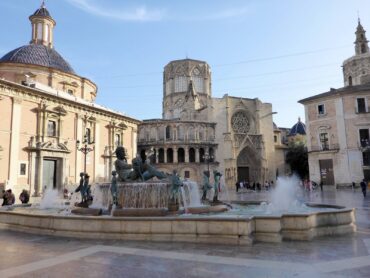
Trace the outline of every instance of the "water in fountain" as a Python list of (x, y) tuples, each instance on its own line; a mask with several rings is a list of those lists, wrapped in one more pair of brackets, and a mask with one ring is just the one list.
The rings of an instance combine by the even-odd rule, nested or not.
[(64, 200), (60, 199), (58, 190), (50, 188), (47, 188), (44, 192), (39, 207), (42, 209), (60, 209), (65, 208)]
[(102, 209), (106, 208), (103, 203), (103, 193), (99, 186), (95, 185), (92, 192), (93, 199), (93, 203), (88, 207), (92, 208)]
[(182, 187), (180, 188), (181, 194), (183, 205), (185, 212), (186, 213), (188, 213), (188, 204), (185, 191), (184, 187)]
[(299, 185), (300, 179), (296, 176), (289, 177), (278, 177), (275, 189), (272, 192), (270, 205), (269, 203), (268, 208), (271, 212), (280, 211), (278, 212), (291, 210), (302, 206), (303, 204), (298, 201), (298, 196), (301, 190)]
[(201, 202), (200, 201), (200, 196), (198, 184), (196, 182), (187, 180), (188, 181), (184, 181), (183, 191), (186, 193), (187, 193), (187, 198), (186, 198), (182, 200), (186, 200), (188, 208), (189, 207), (197, 207), (202, 206)]
[[(141, 182), (119, 183), (118, 186), (118, 203), (124, 208), (168, 208), (169, 190), (169, 186), (171, 185), (165, 182), (160, 182), (154, 181), (152, 182)], [(111, 199), (110, 184), (104, 184), (100, 186), (102, 193), (102, 206), (107, 207)]]
[(228, 189), (226, 184), (225, 183), (224, 176), (222, 176), (220, 180), (221, 194), (221, 198), (219, 199), (222, 199), (228, 202), (229, 204), (231, 201)]

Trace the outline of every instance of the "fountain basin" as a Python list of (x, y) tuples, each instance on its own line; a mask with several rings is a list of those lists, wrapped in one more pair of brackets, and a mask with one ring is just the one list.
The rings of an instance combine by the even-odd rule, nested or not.
[(137, 217), (150, 216), (166, 216), (168, 212), (168, 209), (162, 208), (127, 208), (123, 209), (114, 209), (112, 212), (112, 216), (118, 217), (123, 216)]
[(296, 214), (284, 214), (277, 216), (253, 216), (216, 214), (204, 215), (160, 217), (140, 217), (74, 216), (49, 215), (33, 213), (0, 210), (0, 225), (10, 230), (49, 235), (84, 238), (103, 239), (169, 241), (195, 242), (248, 245), (257, 242), (280, 242), (284, 240), (298, 240), (309, 241), (319, 236), (348, 234), (356, 231), (355, 216), (355, 209), (348, 209), (341, 207), (326, 206), (331, 210)]
[(214, 206), (207, 206), (191, 207), (187, 208), (187, 213), (196, 214), (205, 214), (212, 213), (223, 212), (228, 210), (228, 207), (224, 205), (218, 205)]

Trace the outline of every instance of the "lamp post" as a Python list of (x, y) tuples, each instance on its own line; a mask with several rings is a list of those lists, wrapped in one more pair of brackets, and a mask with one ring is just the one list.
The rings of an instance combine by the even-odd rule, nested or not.
[(213, 162), (214, 156), (212, 155), (210, 155), (208, 151), (203, 155), (203, 159), (207, 162), (208, 173), (210, 174), (210, 169), (209, 165), (212, 160)]
[[(87, 156), (88, 153), (93, 151), (94, 149), (94, 142), (89, 140), (91, 139), (89, 137), (86, 133), (83, 140), (81, 143), (78, 139), (76, 142), (77, 151), (81, 151), (84, 155), (84, 174), (86, 174)], [(80, 147), (80, 143), (84, 144), (82, 145), (84, 146)], [(91, 146), (93, 147), (90, 147)]]

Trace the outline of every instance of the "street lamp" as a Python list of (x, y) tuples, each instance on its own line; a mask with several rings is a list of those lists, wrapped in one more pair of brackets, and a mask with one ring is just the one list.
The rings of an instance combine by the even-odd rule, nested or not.
[(210, 175), (210, 169), (209, 165), (212, 160), (213, 162), (214, 157), (211, 153), (210, 155), (208, 151), (203, 155), (203, 159), (207, 162), (208, 172)]
[[(81, 142), (78, 139), (76, 142), (77, 151), (81, 151), (84, 155), (84, 174), (86, 174), (87, 155), (90, 152), (94, 151), (94, 145), (92, 144), (96, 143), (94, 141), (90, 141), (90, 136), (89, 138), (88, 134), (85, 134), (82, 142), (83, 146), (81, 147), (79, 147)], [(89, 146), (93, 145), (92, 146), (92, 147)]]

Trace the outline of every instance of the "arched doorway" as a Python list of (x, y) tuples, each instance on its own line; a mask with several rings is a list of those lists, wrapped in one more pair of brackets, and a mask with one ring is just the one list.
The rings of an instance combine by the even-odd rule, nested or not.
[(189, 151), (189, 162), (193, 163), (193, 161), (194, 163), (196, 159), (195, 158), (195, 150), (194, 148), (190, 148)]
[(168, 148), (167, 151), (167, 163), (173, 163), (173, 150), (172, 148)]
[(260, 181), (261, 175), (261, 160), (257, 158), (256, 151), (251, 148), (247, 146), (240, 152), (237, 158), (237, 181), (241, 181), (256, 182)]
[(183, 148), (179, 148), (178, 151), (178, 163), (184, 163), (185, 161), (185, 152)]

